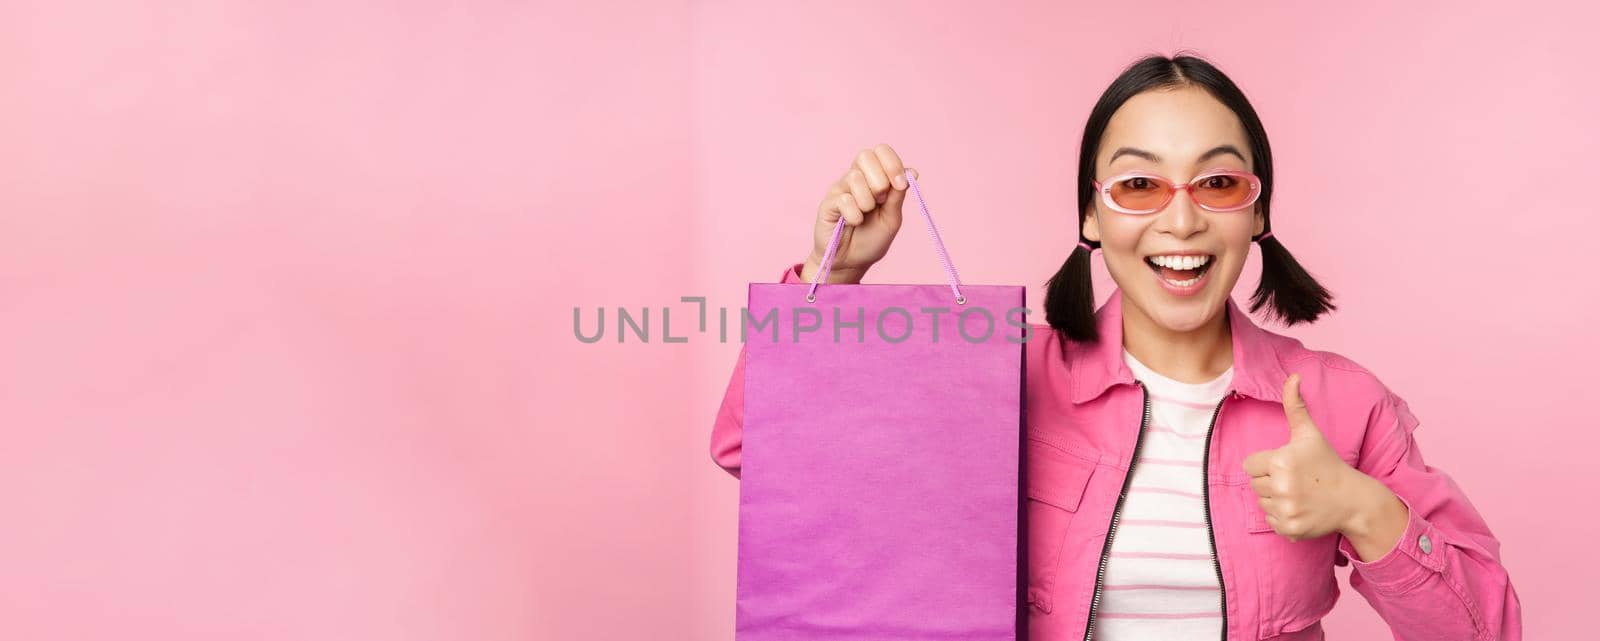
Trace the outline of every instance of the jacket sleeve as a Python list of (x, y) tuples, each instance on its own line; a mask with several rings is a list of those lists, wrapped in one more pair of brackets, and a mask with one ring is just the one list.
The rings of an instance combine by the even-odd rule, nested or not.
[(1396, 638), (1411, 641), (1457, 639), (1521, 641), (1520, 602), (1499, 556), (1500, 544), (1458, 485), (1443, 471), (1426, 464), (1412, 433), (1420, 423), (1402, 398), (1385, 389), (1386, 396), (1371, 413), (1357, 468), (1384, 483), (1409, 509), (1407, 526), (1394, 548), (1378, 559), (1363, 561), (1347, 538), (1339, 536), (1339, 563), (1353, 566), (1349, 582), (1388, 624)]
[[(736, 478), (740, 477), (742, 430), (744, 406), (744, 388), (745, 348), (742, 344), (713, 427), (710, 442), (710, 454), (713, 461)], [(800, 276), (802, 264), (797, 262), (785, 271), (779, 282), (784, 283), (804, 283)], [(743, 321), (742, 314), (739, 320)]]

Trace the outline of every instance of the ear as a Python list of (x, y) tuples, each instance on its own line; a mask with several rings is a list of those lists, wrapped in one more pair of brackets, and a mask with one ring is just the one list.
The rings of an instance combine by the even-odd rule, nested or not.
[(1252, 237), (1258, 236), (1264, 232), (1265, 224), (1265, 216), (1259, 203), (1254, 206), (1254, 228), (1252, 233)]
[(1082, 235), (1085, 239), (1096, 242), (1101, 240), (1098, 224), (1095, 205), (1092, 204), (1085, 208), (1084, 219), (1082, 230)]

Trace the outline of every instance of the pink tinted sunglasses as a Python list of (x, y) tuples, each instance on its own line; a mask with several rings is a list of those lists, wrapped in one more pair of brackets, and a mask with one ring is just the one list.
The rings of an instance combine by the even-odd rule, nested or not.
[(1179, 190), (1187, 190), (1197, 206), (1209, 211), (1220, 212), (1237, 211), (1251, 206), (1261, 194), (1260, 179), (1248, 172), (1233, 170), (1205, 172), (1187, 183), (1177, 184), (1165, 177), (1142, 171), (1128, 172), (1102, 181), (1093, 181), (1094, 188), (1108, 207), (1121, 213), (1140, 215), (1159, 212), (1169, 203)]

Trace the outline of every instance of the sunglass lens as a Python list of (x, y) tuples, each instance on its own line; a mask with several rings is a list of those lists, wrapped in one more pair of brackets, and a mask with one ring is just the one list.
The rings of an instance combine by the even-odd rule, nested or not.
[(1212, 209), (1231, 209), (1241, 207), (1249, 203), (1254, 194), (1252, 184), (1246, 177), (1230, 175), (1214, 175), (1202, 179), (1195, 184), (1192, 193), (1197, 203)]
[(1159, 209), (1172, 194), (1171, 183), (1159, 178), (1146, 176), (1134, 176), (1117, 181), (1111, 186), (1110, 196), (1116, 204), (1127, 209), (1141, 211)]

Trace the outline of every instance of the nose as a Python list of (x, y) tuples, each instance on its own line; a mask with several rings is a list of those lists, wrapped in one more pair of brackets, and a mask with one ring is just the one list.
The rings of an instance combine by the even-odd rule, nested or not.
[(1171, 233), (1178, 238), (1185, 238), (1204, 229), (1203, 214), (1195, 203), (1189, 190), (1189, 185), (1180, 185), (1178, 190), (1184, 193), (1175, 193), (1168, 205), (1159, 215), (1161, 223), (1160, 229)]

